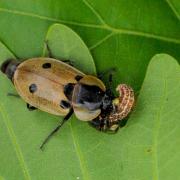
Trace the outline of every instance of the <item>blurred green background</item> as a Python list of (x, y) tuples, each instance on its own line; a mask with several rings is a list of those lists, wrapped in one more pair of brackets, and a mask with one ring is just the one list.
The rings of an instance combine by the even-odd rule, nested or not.
[[(90, 179), (97, 180), (106, 179), (139, 180), (180, 179), (178, 154), (179, 150), (179, 100), (179, 67), (172, 58), (162, 56), (160, 62), (155, 62), (150, 66), (145, 83), (140, 94), (140, 99), (134, 114), (125, 128), (113, 136), (102, 134), (89, 127), (88, 125), (73, 118), (51, 141), (44, 152), (39, 151), (39, 146), (45, 137), (58, 122), (59, 118), (39, 111), (33, 112), (27, 112), (23, 100), (6, 97), (7, 92), (16, 92), (12, 84), (5, 77), (0, 74), (0, 155), (0, 179), (70, 179)], [(96, 68), (98, 73), (111, 67), (116, 67), (117, 71), (113, 79), (113, 89), (120, 83), (126, 83), (132, 86), (137, 93), (141, 88), (150, 59), (157, 53), (166, 53), (174, 57), (179, 63), (180, 57), (180, 0), (174, 0), (69, 0), (0, 0), (0, 63), (7, 58), (14, 56), (22, 60), (33, 57), (43, 56), (44, 43), (49, 27), (55, 23), (62, 23), (71, 28), (82, 38), (92, 55), (94, 62), (91, 57), (77, 60), (78, 67), (86, 72), (94, 73)], [(168, 90), (166, 95), (163, 88), (163, 73), (167, 73)], [(168, 133), (166, 143), (158, 145), (158, 150), (154, 146), (160, 138), (165, 137)], [(62, 56), (57, 43), (53, 48), (57, 58)], [(173, 100), (170, 102), (161, 101), (161, 95)], [(84, 57), (81, 50), (76, 54), (80, 57)], [(73, 47), (73, 43), (64, 49), (66, 50)], [(161, 171), (161, 165), (168, 164)], [(56, 39), (56, 32), (51, 39)], [(151, 92), (155, 93), (155, 98), (153, 97)]]

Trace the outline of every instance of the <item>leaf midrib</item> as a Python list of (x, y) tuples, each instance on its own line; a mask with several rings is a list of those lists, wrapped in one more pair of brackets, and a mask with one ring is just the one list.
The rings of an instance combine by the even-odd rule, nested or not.
[(74, 146), (76, 154), (78, 158), (81, 171), (82, 172), (83, 180), (90, 180), (90, 177), (88, 171), (86, 167), (85, 161), (83, 155), (83, 154), (80, 147), (75, 135), (75, 133), (73, 129), (73, 127), (71, 123), (67, 124), (69, 125), (71, 133)]
[(167, 42), (176, 43), (176, 44), (180, 44), (180, 39), (168, 37), (167, 36), (163, 36), (151, 33), (143, 32), (142, 31), (130, 30), (122, 28), (115, 28), (107, 24), (98, 24), (82, 23), (70, 21), (60, 20), (58, 19), (32, 13), (15, 10), (13, 10), (5, 8), (0, 8), (0, 11), (12, 14), (20, 15), (25, 16), (36, 18), (43, 20), (45, 20), (53, 22), (57, 22), (66, 24), (79, 26), (93, 28), (99, 29), (103, 29), (114, 33), (115, 34), (120, 34), (131, 35), (143, 37), (148, 38), (150, 38)]
[(160, 107), (158, 113), (157, 111), (157, 116), (155, 124), (154, 133), (154, 139), (153, 137), (154, 142), (153, 146), (154, 150), (153, 157), (154, 161), (153, 166), (154, 167), (153, 170), (154, 173), (153, 174), (154, 177), (152, 178), (155, 180), (159, 180), (159, 170), (158, 165), (159, 167), (158, 162), (158, 143), (159, 131), (162, 119), (161, 114), (162, 116), (162, 111), (164, 107), (165, 101), (167, 97), (167, 84), (166, 79), (164, 73), (163, 76), (164, 82), (163, 91), (163, 95), (160, 102)]

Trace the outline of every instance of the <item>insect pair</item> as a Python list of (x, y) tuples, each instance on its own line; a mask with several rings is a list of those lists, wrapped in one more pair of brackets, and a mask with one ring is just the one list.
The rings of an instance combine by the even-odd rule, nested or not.
[(6, 60), (1, 66), (1, 70), (12, 82), (21, 98), (27, 103), (27, 107), (31, 110), (38, 109), (59, 116), (65, 116), (55, 129), (49, 134), (40, 147), (42, 149), (44, 145), (54, 133), (56, 133), (60, 128), (70, 117), (74, 113), (79, 120), (88, 121), (92, 126), (101, 131), (107, 131), (116, 132), (119, 127), (119, 122), (128, 115), (132, 108), (134, 103), (134, 93), (131, 87), (130, 87), (125, 84), (118, 85), (117, 90), (120, 94), (118, 98), (114, 96), (110, 89), (107, 89), (102, 81), (97, 77), (91, 75), (87, 75), (70, 65), (62, 61), (51, 58), (40, 57), (26, 60), (20, 63), (16, 60)]

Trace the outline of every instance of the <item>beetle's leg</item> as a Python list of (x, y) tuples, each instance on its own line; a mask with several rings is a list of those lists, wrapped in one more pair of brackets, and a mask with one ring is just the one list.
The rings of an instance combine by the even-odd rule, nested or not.
[(124, 127), (125, 126), (127, 122), (127, 118), (124, 119), (119, 121), (118, 119), (118, 121), (110, 122), (109, 123), (107, 131), (107, 133), (111, 134), (115, 134), (119, 129)]
[(44, 146), (48, 141), (51, 137), (52, 136), (60, 129), (60, 126), (61, 128), (63, 124), (69, 119), (70, 119), (70, 118), (73, 113), (73, 109), (71, 108), (69, 112), (60, 123), (61, 124), (57, 124), (59, 125), (54, 129), (53, 130), (46, 138), (43, 142), (41, 146), (40, 147), (41, 151), (42, 150)]
[(118, 71), (115, 69), (117, 68), (111, 68), (109, 69), (108, 69), (103, 72), (99, 74), (98, 73), (98, 78), (101, 79), (105, 76), (108, 75), (108, 81), (107, 88), (108, 86), (107, 90), (108, 94), (113, 97), (114, 97), (114, 95), (112, 89), (113, 76), (114, 72)]
[(93, 120), (88, 122), (90, 126), (100, 131), (101, 131), (101, 124), (100, 126), (101, 123), (99, 119), (95, 119)]
[(36, 110), (37, 108), (27, 103), (27, 109), (30, 111)]
[(46, 39), (45, 43), (47, 51), (47, 56), (51, 58), (53, 58), (53, 56), (50, 48), (48, 44), (48, 41)]
[[(37, 108), (33, 106), (31, 106), (31, 105), (27, 103), (27, 109), (30, 111), (36, 110)], [(17, 94), (11, 93), (7, 93), (7, 96), (12, 96), (18, 98), (19, 98), (21, 97)]]
[[(46, 40), (45, 42), (48, 56), (47, 54), (47, 56), (51, 58), (55, 58), (54, 57), (52, 54), (52, 52), (48, 44), (48, 41)], [(61, 61), (68, 64), (72, 66), (74, 66), (74, 65), (73, 61), (69, 60), (62, 60), (61, 58)]]
[(7, 93), (7, 96), (12, 96), (18, 98), (19, 98), (21, 97), (17, 94), (11, 93)]
[(108, 75), (109, 77), (109, 81), (112, 81), (112, 74), (117, 71), (115, 67), (111, 68), (110, 68), (104, 71), (99, 74), (98, 73), (98, 78), (101, 79), (105, 76)]
[(107, 121), (103, 118), (100, 119), (99, 117), (97, 118), (96, 118), (91, 121), (89, 121), (89, 124), (96, 129), (100, 131), (106, 131), (108, 127), (107, 125)]
[(119, 123), (114, 123), (116, 124), (113, 124), (110, 126), (109, 127), (107, 130), (108, 135), (109, 134), (113, 134), (117, 133), (117, 130), (118, 132), (120, 125), (119, 127)]
[(63, 62), (68, 64), (72, 66), (74, 66), (74, 65), (73, 61), (69, 60), (60, 60)]
[(109, 73), (109, 75), (108, 79), (109, 85), (112, 85), (113, 79), (112, 81), (113, 74), (111, 73)]
[(126, 124), (128, 120), (128, 117), (125, 118), (119, 121), (119, 124), (120, 128), (124, 127)]
[(68, 114), (64, 117), (63, 121), (65, 121), (69, 120), (73, 113), (74, 112), (72, 108), (71, 108)]

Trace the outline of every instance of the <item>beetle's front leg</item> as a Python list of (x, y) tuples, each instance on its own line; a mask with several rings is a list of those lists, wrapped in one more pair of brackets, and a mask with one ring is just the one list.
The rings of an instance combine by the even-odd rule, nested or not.
[(103, 79), (103, 77), (108, 76), (107, 91), (109, 96), (115, 97), (114, 96), (112, 89), (113, 75), (117, 70), (117, 69), (113, 67), (114, 68), (110, 68), (106, 70), (99, 74), (98, 73), (98, 78), (101, 79)]
[(98, 74), (98, 78), (101, 79), (105, 76), (108, 75), (108, 79), (109, 83), (112, 83), (112, 78), (113, 74), (117, 71), (116, 68), (112, 67), (114, 68), (110, 68)]

